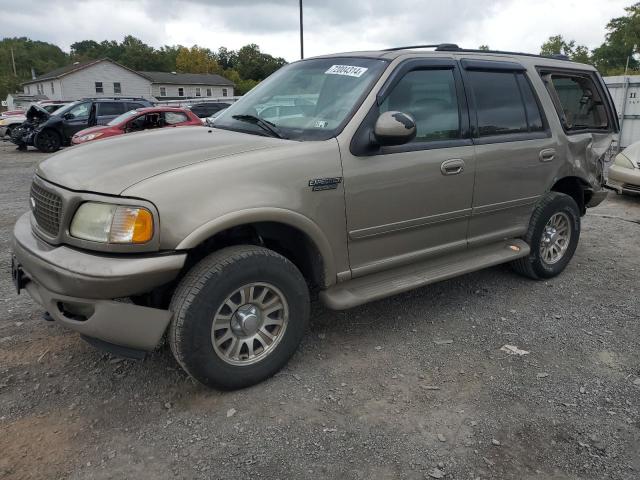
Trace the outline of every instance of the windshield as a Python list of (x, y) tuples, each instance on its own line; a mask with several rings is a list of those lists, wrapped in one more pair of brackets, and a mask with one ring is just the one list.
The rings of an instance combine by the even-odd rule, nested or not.
[(227, 129), (262, 135), (270, 134), (264, 127), (265, 121), (285, 138), (296, 140), (322, 140), (334, 137), (338, 133), (354, 112), (388, 64), (386, 61), (374, 59), (343, 57), (306, 60), (288, 65), (280, 69), (223, 112), (215, 121), (215, 128)]
[(55, 111), (55, 115), (60, 116), (64, 115), (66, 113), (72, 108), (81, 103), (83, 103), (81, 101), (77, 101), (63, 106)]
[(126, 121), (130, 119), (135, 116), (138, 112), (136, 110), (132, 110), (124, 113), (113, 119), (107, 123), (107, 125), (112, 126), (114, 126)]

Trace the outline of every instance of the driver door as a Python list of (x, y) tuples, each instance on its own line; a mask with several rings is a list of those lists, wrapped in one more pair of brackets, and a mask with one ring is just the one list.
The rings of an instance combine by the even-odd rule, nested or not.
[[(345, 189), (349, 255), (353, 278), (417, 261), (433, 255), (465, 249), (467, 245), (467, 231), (471, 213), (475, 171), (474, 148), (470, 139), (468, 109), (457, 64), (451, 60), (411, 60), (399, 65), (380, 90), (376, 102), (353, 138), (341, 143)], [(384, 111), (399, 111), (409, 114), (416, 120), (417, 134), (414, 140), (403, 145), (374, 147), (370, 140), (377, 117)]]
[(66, 138), (70, 138), (77, 132), (88, 127), (92, 103), (90, 102), (84, 102), (75, 106), (64, 115), (63, 120), (63, 127)]

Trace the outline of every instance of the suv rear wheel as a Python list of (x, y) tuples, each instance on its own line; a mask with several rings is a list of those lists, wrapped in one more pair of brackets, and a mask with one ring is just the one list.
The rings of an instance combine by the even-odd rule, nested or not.
[(193, 267), (181, 281), (171, 301), (170, 309), (174, 314), (169, 333), (169, 344), (178, 363), (193, 377), (208, 386), (225, 389), (241, 388), (260, 382), (280, 370), (295, 351), (304, 333), (309, 318), (309, 294), (305, 280), (297, 268), (288, 259), (268, 249), (255, 246), (239, 246), (226, 248), (208, 256)]
[(580, 216), (578, 206), (573, 198), (565, 194), (554, 192), (549, 192), (536, 207), (532, 216), (529, 227), (524, 239), (532, 247), (529, 255), (513, 262), (512, 265), (515, 271), (530, 278), (537, 279), (551, 278), (562, 272), (571, 260), (577, 246), (580, 234)]

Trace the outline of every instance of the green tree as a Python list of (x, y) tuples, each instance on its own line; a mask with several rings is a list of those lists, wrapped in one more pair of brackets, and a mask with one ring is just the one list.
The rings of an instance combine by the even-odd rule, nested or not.
[(583, 63), (591, 63), (591, 58), (589, 50), (586, 46), (576, 44), (575, 40), (566, 41), (562, 35), (550, 36), (547, 41), (542, 44), (540, 54), (545, 56), (560, 55), (565, 55), (571, 59), (571, 60)]
[(257, 44), (250, 44), (241, 48), (237, 53), (237, 58), (235, 67), (242, 79), (263, 80), (281, 67), (287, 63), (283, 58), (277, 58), (261, 52)]
[(603, 44), (594, 50), (593, 55), (593, 59), (594, 63), (603, 74), (607, 75), (623, 73), (628, 61), (630, 70), (638, 70), (640, 67), (640, 63), (634, 58), (634, 54), (640, 53), (640, 3), (636, 3), (629, 7), (625, 8), (626, 15), (612, 19), (606, 26), (607, 33)]
[[(40, 75), (69, 63), (69, 56), (58, 47), (49, 43), (31, 40), (25, 37), (15, 38), (5, 38), (0, 41), (0, 98), (5, 99), (7, 94), (22, 90), (19, 84), (31, 78), (31, 69), (33, 68), (35, 74)], [(13, 73), (12, 49), (15, 62), (16, 74)]]
[(181, 47), (178, 51), (175, 62), (177, 71), (191, 73), (222, 73), (222, 70), (218, 64), (214, 55), (209, 49), (203, 48), (195, 45), (189, 49), (190, 48)]
[(480, 45), (478, 48), (478, 50), (485, 51), (489, 51), (490, 49), (488, 45)]

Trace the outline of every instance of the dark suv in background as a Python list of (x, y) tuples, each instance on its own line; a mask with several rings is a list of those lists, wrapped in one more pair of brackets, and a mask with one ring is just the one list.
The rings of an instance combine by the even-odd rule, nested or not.
[(219, 102), (203, 102), (187, 106), (191, 111), (200, 118), (204, 118), (209, 117), (214, 114), (221, 110), (227, 109), (230, 105), (229, 103)]
[(152, 106), (151, 102), (143, 98), (86, 98), (70, 104), (51, 113), (37, 105), (33, 105), (27, 112), (27, 120), (12, 132), (11, 139), (20, 149), (25, 149), (30, 145), (34, 146), (40, 151), (49, 153), (57, 151), (61, 146), (69, 145), (73, 135), (79, 131), (92, 126), (105, 125), (113, 119), (127, 111)]

